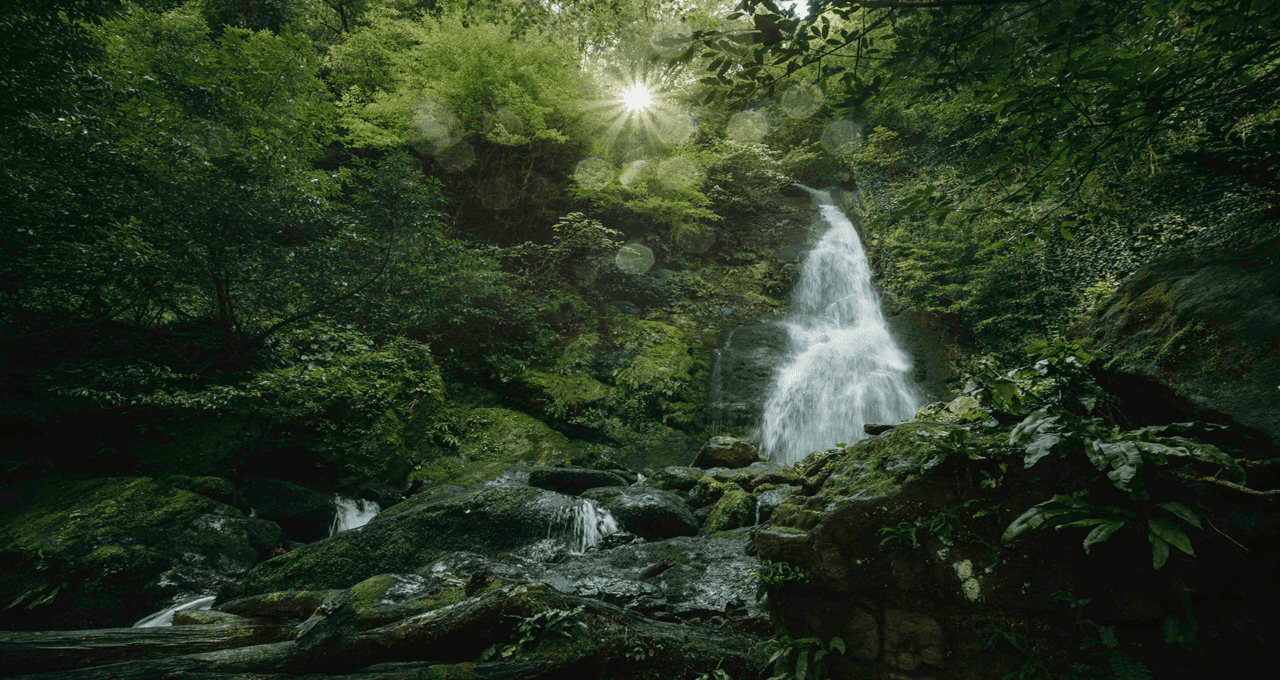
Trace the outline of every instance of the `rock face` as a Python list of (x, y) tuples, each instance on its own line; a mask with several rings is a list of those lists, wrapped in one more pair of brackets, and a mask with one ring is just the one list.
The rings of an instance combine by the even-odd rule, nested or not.
[(784, 327), (769, 320), (758, 320), (743, 324), (729, 331), (713, 359), (711, 384), (708, 393), (707, 413), (715, 429), (742, 434), (751, 431), (759, 425), (759, 419), (774, 381), (774, 371), (787, 353), (788, 334)]
[(649, 540), (657, 540), (679, 536), (695, 535), (698, 530), (698, 524), (682, 499), (673, 492), (641, 487), (605, 487), (584, 492), (583, 497), (594, 500), (607, 509), (625, 530)]
[[(1073, 330), (1079, 335), (1093, 338), (1108, 357), (1100, 382), (1121, 396), (1121, 408), (1142, 412), (1149, 405), (1187, 417), (1221, 421), (1222, 414), (1242, 425), (1262, 431), (1274, 443), (1280, 443), (1280, 315), (1280, 241), (1246, 252), (1216, 253), (1170, 260), (1146, 266), (1128, 278), (1114, 295)], [(1176, 400), (1165, 396), (1160, 384), (1171, 389)]]
[(281, 529), (271, 522), (248, 518), (239, 510), (206, 497), (147, 478), (103, 478), (84, 480), (57, 479), (0, 488), (0, 617), (0, 627), (23, 629), (64, 629), (127, 626), (164, 605), (167, 599), (186, 592), (211, 591), (248, 571), (269, 550), (281, 544)]
[(728, 436), (718, 436), (710, 439), (707, 444), (696, 454), (691, 466), (703, 469), (721, 467), (733, 469), (746, 467), (763, 460), (753, 446), (744, 440)]

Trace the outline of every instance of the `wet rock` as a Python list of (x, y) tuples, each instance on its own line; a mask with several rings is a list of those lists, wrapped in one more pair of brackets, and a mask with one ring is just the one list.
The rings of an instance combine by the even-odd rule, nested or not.
[(219, 477), (194, 477), (183, 475), (175, 475), (167, 477), (162, 480), (173, 486), (205, 496), (222, 503), (238, 507), (240, 501), (235, 486), (229, 480)]
[(610, 512), (623, 529), (651, 541), (676, 536), (695, 535), (698, 530), (698, 524), (682, 499), (672, 492), (642, 487), (606, 487), (586, 491), (581, 497), (594, 500)]
[(249, 517), (229, 505), (147, 478), (52, 479), (0, 488), (0, 555), (0, 601), (8, 606), (0, 615), (0, 627), (23, 629), (62, 629), (126, 626), (159, 609), (175, 597), (214, 590), (250, 569), (267, 551), (281, 543), (278, 525)]
[(594, 550), (567, 562), (546, 565), (511, 555), (489, 557), (471, 553), (457, 553), (445, 556), (418, 572), (424, 576), (464, 581), (477, 572), (489, 573), (508, 582), (544, 582), (563, 592), (603, 600), (661, 619), (691, 621), (730, 620), (740, 630), (767, 631), (766, 613), (755, 598), (755, 572), (759, 570), (759, 560), (748, 554), (749, 536), (744, 532), (731, 532), (705, 537), (680, 537), (661, 541), (638, 543), (608, 550)]
[(755, 497), (745, 491), (728, 491), (717, 502), (703, 524), (700, 533), (709, 534), (749, 526), (755, 524), (756, 504)]
[(369, 524), (279, 556), (258, 566), (238, 583), (221, 594), (223, 600), (290, 588), (345, 588), (379, 573), (410, 573), (431, 562), (437, 555), (462, 550), (489, 554), (520, 549), (551, 537), (570, 541), (575, 510), (583, 505), (582, 500), (532, 487), (488, 487), (477, 490), (454, 487), (443, 487), (422, 492), (377, 516)]
[(582, 468), (566, 468), (545, 467), (532, 470), (529, 475), (528, 485), (570, 495), (578, 495), (589, 489), (601, 487), (622, 487), (628, 485), (628, 481), (619, 475), (611, 472)]
[(710, 439), (698, 453), (693, 460), (692, 467), (707, 469), (721, 467), (732, 469), (746, 467), (763, 460), (751, 444), (741, 439), (727, 436), (718, 436)]
[(756, 506), (759, 519), (758, 523), (768, 522), (772, 517), (774, 512), (783, 502), (789, 496), (793, 493), (800, 491), (801, 487), (794, 485), (784, 485), (774, 488), (756, 489)]
[(886, 609), (885, 614), (884, 656), (889, 664), (903, 670), (914, 671), (924, 664), (941, 669), (945, 664), (945, 640), (940, 626), (934, 618), (924, 614), (900, 609)]
[(718, 468), (707, 470), (705, 474), (716, 481), (735, 484), (747, 491), (754, 491), (757, 486), (768, 484), (800, 484), (801, 478), (791, 467), (770, 461), (760, 461), (743, 468), (729, 469)]
[(671, 491), (689, 491), (698, 485), (698, 480), (704, 475), (703, 470), (694, 467), (670, 466), (660, 470), (639, 485), (643, 486)]
[(762, 320), (745, 323), (723, 334), (724, 341), (713, 357), (711, 383), (709, 387), (706, 407), (709, 418), (720, 431), (748, 432), (756, 428), (774, 380), (776, 367), (786, 355), (788, 339), (786, 328), (772, 321)]
[(270, 478), (257, 478), (240, 487), (242, 496), (258, 517), (279, 524), (288, 538), (308, 543), (328, 537), (336, 512), (333, 495), (319, 492), (295, 482)]

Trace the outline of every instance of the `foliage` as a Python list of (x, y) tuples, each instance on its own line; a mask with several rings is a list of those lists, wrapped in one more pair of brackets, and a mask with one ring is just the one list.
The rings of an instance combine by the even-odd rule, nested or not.
[(780, 586), (787, 583), (794, 583), (798, 586), (805, 587), (812, 583), (812, 575), (806, 571), (783, 562), (778, 562), (767, 560), (761, 560), (761, 569), (753, 574), (757, 580), (756, 598), (758, 602), (767, 594), (769, 586)]
[(773, 667), (773, 674), (768, 680), (820, 680), (824, 675), (824, 665), (823, 660), (830, 652), (845, 653), (846, 645), (842, 638), (834, 637), (827, 643), (816, 637), (794, 639), (786, 635), (764, 642), (763, 646), (766, 651), (772, 653), (766, 664)]
[(611, 229), (579, 212), (564, 215), (552, 228), (552, 241), (549, 245), (529, 242), (506, 249), (505, 256), (520, 262), (517, 286), (531, 292), (544, 291), (548, 288), (565, 281), (565, 265), (574, 260), (614, 250), (623, 244), (615, 238), (622, 234), (616, 230)]
[(313, 325), (294, 329), (273, 338), (267, 345), (269, 359), (262, 367), (221, 379), (174, 371), (170, 366), (142, 361), (74, 362), (47, 376), (46, 390), (65, 399), (66, 403), (124, 409), (145, 408), (191, 416), (205, 412), (246, 415), (276, 427), (276, 444), (301, 443), (333, 462), (352, 480), (400, 476), (412, 465), (419, 436), (430, 436), (429, 424), (443, 401), (443, 383), (426, 346), (396, 337), (381, 344), (350, 327)]
[[(972, 391), (986, 394), (1026, 416), (1010, 433), (1009, 443), (1024, 450), (1024, 467), (1029, 468), (1049, 456), (1084, 456), (1096, 471), (1103, 473), (1113, 489), (1127, 493), (1127, 502), (1111, 493), (1115, 503), (1096, 503), (1085, 500), (1091, 491), (1087, 488), (1071, 493), (1060, 493), (1022, 513), (1004, 532), (1006, 542), (1036, 528), (1092, 527), (1082, 543), (1086, 552), (1125, 527), (1143, 531), (1152, 547), (1152, 566), (1159, 570), (1168, 558), (1171, 546), (1192, 557), (1195, 553), (1181, 523), (1201, 529), (1198, 512), (1175, 500), (1152, 502), (1141, 474), (1149, 468), (1196, 463), (1207, 464), (1232, 473), (1239, 485), (1245, 483), (1245, 471), (1235, 459), (1213, 445), (1182, 436), (1160, 436), (1170, 430), (1197, 429), (1193, 423), (1146, 427), (1124, 431), (1094, 415), (1106, 396), (1084, 369), (1091, 356), (1082, 349), (1079, 341), (1058, 340), (1037, 343), (1027, 348), (1038, 360), (1031, 366), (995, 378), (998, 382)], [(1212, 431), (1222, 426), (1199, 426)]]
[(977, 632), (985, 648), (989, 650), (997, 649), (1003, 641), (1022, 657), (1019, 668), (1004, 676), (1001, 680), (1028, 680), (1037, 679), (1052, 680), (1053, 676), (1044, 663), (1030, 655), (1031, 643), (1026, 637), (1019, 633), (1000, 629), (979, 629)]
[(879, 529), (878, 533), (884, 537), (878, 546), (881, 551), (885, 550), (886, 546), (920, 548), (920, 536), (926, 532), (934, 535), (948, 546), (961, 533), (961, 526), (951, 507), (945, 505), (933, 514), (910, 521), (905, 521), (893, 526), (886, 526)]
[(478, 657), (478, 661), (500, 660), (507, 661), (519, 654), (531, 651), (544, 641), (557, 638), (572, 639), (578, 629), (588, 630), (587, 625), (579, 619), (585, 610), (581, 605), (570, 610), (548, 608), (531, 615), (523, 617), (511, 615), (507, 618), (518, 619), (512, 634), (513, 643), (505, 644), (496, 644), (489, 647)]

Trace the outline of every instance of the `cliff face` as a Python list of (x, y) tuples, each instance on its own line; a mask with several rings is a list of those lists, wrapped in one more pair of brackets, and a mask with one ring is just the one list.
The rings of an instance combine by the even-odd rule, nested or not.
[(1105, 359), (1103, 384), (1138, 409), (1145, 400), (1150, 410), (1171, 412), (1182, 418), (1227, 421), (1262, 432), (1273, 442), (1280, 442), (1280, 322), (1280, 240), (1249, 249), (1176, 258), (1149, 265), (1126, 280), (1116, 293), (1074, 329), (1078, 335), (1094, 338)]

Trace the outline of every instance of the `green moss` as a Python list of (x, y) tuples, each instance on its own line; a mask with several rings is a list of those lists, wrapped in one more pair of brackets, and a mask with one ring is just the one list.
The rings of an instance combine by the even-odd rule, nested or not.
[(756, 499), (752, 494), (739, 490), (729, 490), (723, 494), (702, 526), (701, 533), (708, 534), (753, 525), (756, 507)]
[(467, 426), (468, 432), (454, 457), (441, 458), (419, 466), (410, 475), (410, 479), (420, 479), (430, 482), (470, 486), (494, 479), (513, 466), (535, 467), (559, 463), (566, 464), (573, 458), (568, 439), (537, 419), (519, 412), (500, 408), (479, 408), (471, 411)]

